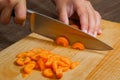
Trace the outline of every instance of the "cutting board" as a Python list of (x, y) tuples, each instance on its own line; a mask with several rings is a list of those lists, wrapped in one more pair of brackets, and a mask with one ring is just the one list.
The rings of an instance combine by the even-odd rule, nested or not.
[[(32, 33), (23, 39), (19, 41), (5, 49), (0, 52), (0, 80), (58, 80), (56, 79), (49, 79), (42, 76), (40, 71), (33, 71), (28, 77), (24, 78), (22, 77), (21, 72), (21, 67), (17, 66), (14, 62), (16, 59), (16, 55), (22, 52), (33, 49), (34, 48), (40, 48), (51, 51), (52, 52), (56, 54), (57, 54), (71, 58), (72, 61), (79, 61), (80, 63), (80, 65), (73, 70), (70, 70), (64, 73), (63, 77), (59, 80), (84, 80), (88, 79), (89, 80), (90, 78), (90, 77), (94, 76), (94, 75), (97, 70), (98, 75), (97, 73), (95, 76), (102, 74), (104, 73), (102, 71), (98, 72), (99, 67), (101, 69), (105, 69), (100, 67), (101, 65), (108, 67), (106, 68), (110, 68), (110, 66), (107, 66), (102, 63), (105, 63), (107, 64), (108, 61), (108, 64), (110, 60), (107, 61), (107, 62), (104, 60), (110, 59), (108, 58), (112, 56), (112, 53), (116, 52), (114, 53), (116, 54), (120, 48), (119, 46), (115, 46), (120, 42), (120, 24), (108, 21), (102, 20), (101, 25), (103, 32), (103, 34), (97, 37), (99, 39), (108, 44), (114, 48), (116, 49), (109, 51), (104, 51), (86, 50), (82, 51), (69, 48), (71, 47), (65, 48), (66, 47), (56, 46), (58, 45), (54, 44), (54, 41), (41, 35), (40, 35), (33, 33)], [(92, 80), (97, 80), (100, 76), (94, 79), (91, 79)], [(120, 71), (116, 73), (119, 74), (120, 74)], [(106, 71), (105, 73), (107, 74)], [(111, 56), (109, 56), (110, 54)], [(108, 57), (106, 57), (107, 55)], [(118, 65), (120, 65), (119, 63)], [(100, 80), (102, 80), (101, 78)], [(106, 78), (105, 80), (107, 80)], [(110, 80), (109, 78), (108, 80)], [(114, 61), (115, 63), (115, 60)]]

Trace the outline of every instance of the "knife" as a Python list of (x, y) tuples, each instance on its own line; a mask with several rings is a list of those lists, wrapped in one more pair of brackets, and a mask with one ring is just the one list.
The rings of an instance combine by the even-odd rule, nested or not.
[(58, 37), (60, 36), (64, 36), (67, 37), (70, 42), (70, 44), (73, 44), (75, 42), (80, 42), (84, 44), (85, 46), (85, 48), (93, 50), (112, 50), (113, 48), (103, 42), (92, 36), (83, 32), (80, 30), (75, 29), (70, 26), (63, 23), (55, 19), (42, 14), (38, 13), (34, 11), (28, 10), (27, 13), (28, 11), (28, 15), (30, 23), (31, 31), (38, 34), (45, 36), (54, 40)]

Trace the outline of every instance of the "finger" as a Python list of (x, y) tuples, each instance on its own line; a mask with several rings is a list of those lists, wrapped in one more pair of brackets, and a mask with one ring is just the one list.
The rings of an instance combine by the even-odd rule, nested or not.
[(75, 9), (78, 15), (80, 20), (81, 30), (86, 33), (87, 33), (88, 29), (88, 11), (87, 13), (86, 9), (82, 3), (83, 2), (76, 2), (74, 3)]
[(65, 8), (63, 8), (59, 11), (58, 15), (59, 13), (59, 20), (65, 23), (65, 24), (69, 24), (68, 16), (67, 11)]
[(96, 37), (97, 32), (96, 28), (97, 28), (96, 24), (97, 20), (96, 22), (97, 19), (93, 8), (92, 9), (92, 4), (91, 6), (90, 2), (87, 2), (86, 8), (88, 12), (88, 18), (89, 22), (88, 27), (89, 25), (88, 32), (89, 34), (95, 37)]
[(1, 15), (1, 20), (2, 24), (8, 24), (10, 20), (11, 17), (12, 7), (6, 7), (2, 10)]
[(96, 11), (95, 10), (96, 20), (96, 27), (95, 31), (96, 29), (96, 34), (98, 34), (98, 35), (102, 33), (100, 26), (101, 21), (101, 17), (99, 13)]
[(99, 28), (97, 33), (98, 35), (102, 34), (102, 30), (103, 29)]
[(14, 9), (15, 9), (15, 18), (14, 19), (15, 23), (22, 25), (24, 24), (26, 17), (26, 10), (27, 12), (26, 5), (26, 0), (22, 0), (18, 1), (18, 2)]

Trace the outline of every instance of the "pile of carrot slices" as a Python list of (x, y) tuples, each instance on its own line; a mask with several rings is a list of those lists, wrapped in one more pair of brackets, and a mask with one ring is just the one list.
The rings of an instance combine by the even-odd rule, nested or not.
[(57, 55), (59, 54), (54, 54), (51, 52), (47, 50), (44, 50), (40, 48), (34, 48), (34, 49), (24, 52), (21, 53), (16, 56), (17, 57), (16, 62), (16, 64), (23, 67), (23, 77), (25, 77), (29, 74), (34, 70), (38, 70), (42, 72), (42, 75), (48, 78), (55, 78), (59, 79), (63, 76), (63, 72), (65, 72), (70, 69), (74, 69), (75, 67), (79, 65), (79, 62), (73, 62), (68, 58), (63, 56)]

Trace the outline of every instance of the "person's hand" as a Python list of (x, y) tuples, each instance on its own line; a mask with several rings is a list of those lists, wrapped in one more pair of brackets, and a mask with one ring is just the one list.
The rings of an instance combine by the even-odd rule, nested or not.
[(14, 22), (18, 24), (23, 25), (26, 18), (26, 0), (0, 0), (0, 22), (3, 24), (8, 24), (10, 20), (12, 13), (13, 10), (15, 14), (14, 21)]
[(102, 32), (100, 28), (100, 24), (101, 18), (100, 14), (94, 9), (89, 1), (85, 0), (63, 0), (65, 1), (59, 0), (54, 0), (54, 1), (56, 5), (56, 9), (58, 13), (59, 17), (59, 21), (60, 20), (66, 24), (69, 24), (69, 22), (68, 18), (72, 16), (75, 11), (79, 17), (81, 28), (82, 31), (96, 37), (97, 34), (101, 34)]

